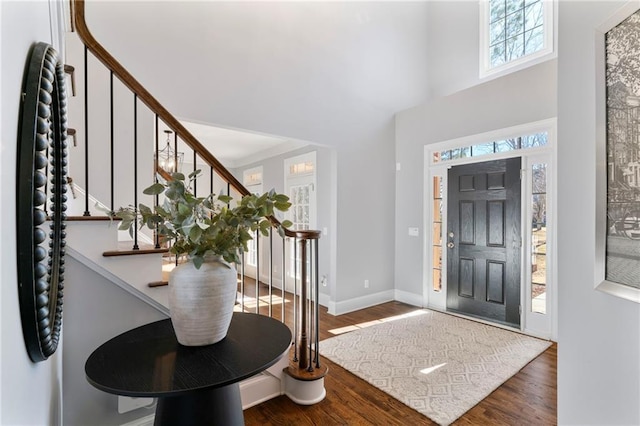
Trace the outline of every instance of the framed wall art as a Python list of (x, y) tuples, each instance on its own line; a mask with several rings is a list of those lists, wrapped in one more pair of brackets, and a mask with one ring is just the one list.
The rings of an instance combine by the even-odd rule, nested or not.
[(599, 202), (605, 204), (598, 207), (598, 251), (601, 256), (598, 289), (640, 303), (640, 11), (636, 2), (624, 8), (601, 29), (604, 37), (604, 79), (604, 93), (598, 99), (598, 103), (604, 103), (604, 126), (600, 126), (604, 134), (604, 149), (599, 149), (599, 169), (606, 179), (600, 179), (599, 185), (605, 185), (598, 193)]

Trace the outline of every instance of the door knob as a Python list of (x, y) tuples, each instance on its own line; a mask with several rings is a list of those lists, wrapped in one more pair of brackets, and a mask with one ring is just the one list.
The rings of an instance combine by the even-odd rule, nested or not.
[(455, 244), (454, 243), (450, 241), (450, 242), (447, 243), (447, 247), (450, 249), (454, 248), (455, 246)]

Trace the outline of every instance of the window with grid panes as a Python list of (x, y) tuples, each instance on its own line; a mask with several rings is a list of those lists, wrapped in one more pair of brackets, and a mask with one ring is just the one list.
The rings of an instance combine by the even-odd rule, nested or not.
[(507, 68), (514, 63), (522, 63), (528, 60), (537, 58), (553, 51), (553, 0), (484, 0), (482, 4), (483, 10), (480, 28), (482, 32), (480, 37), (481, 43), (482, 74), (489, 74), (496, 71)]

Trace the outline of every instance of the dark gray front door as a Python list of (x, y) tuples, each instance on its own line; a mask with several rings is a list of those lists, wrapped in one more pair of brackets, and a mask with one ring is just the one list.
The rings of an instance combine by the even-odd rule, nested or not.
[(448, 173), (448, 226), (446, 238), (447, 242), (447, 310), (454, 311), (518, 327), (520, 320), (521, 209), (520, 158), (514, 158), (452, 167)]

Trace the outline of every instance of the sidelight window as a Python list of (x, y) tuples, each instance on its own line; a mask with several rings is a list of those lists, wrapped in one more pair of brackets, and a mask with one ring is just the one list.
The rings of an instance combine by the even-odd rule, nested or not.
[(531, 310), (536, 313), (546, 314), (547, 308), (547, 207), (547, 164), (543, 163), (532, 164), (531, 221)]
[(438, 292), (442, 290), (442, 274), (443, 265), (442, 252), (443, 230), (443, 176), (433, 176), (433, 196), (432, 205), (433, 211), (432, 218), (432, 225), (433, 229), (432, 236), (432, 248), (433, 258), (432, 262), (433, 290)]

